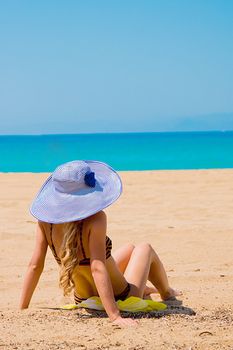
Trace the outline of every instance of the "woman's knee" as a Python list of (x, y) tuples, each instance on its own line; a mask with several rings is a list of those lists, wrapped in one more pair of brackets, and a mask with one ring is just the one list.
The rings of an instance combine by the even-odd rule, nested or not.
[(132, 253), (135, 248), (135, 246), (133, 244), (129, 243), (128, 243), (124, 245), (125, 249), (130, 253), (128, 254), (132, 254)]
[(142, 242), (138, 244), (137, 244), (135, 248), (140, 249), (144, 251), (149, 253), (153, 251), (153, 249), (150, 243), (146, 242)]
[(112, 254), (114, 258), (117, 263), (118, 264), (122, 264), (122, 262), (124, 263), (129, 260), (134, 250), (135, 246), (133, 244), (129, 243), (128, 243), (126, 244), (125, 244), (118, 249)]

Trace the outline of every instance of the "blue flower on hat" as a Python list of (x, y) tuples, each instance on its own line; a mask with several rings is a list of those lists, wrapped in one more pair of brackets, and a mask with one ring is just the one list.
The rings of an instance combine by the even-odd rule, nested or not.
[(95, 187), (96, 181), (95, 177), (95, 173), (93, 172), (87, 172), (85, 175), (84, 180), (85, 184), (90, 187)]

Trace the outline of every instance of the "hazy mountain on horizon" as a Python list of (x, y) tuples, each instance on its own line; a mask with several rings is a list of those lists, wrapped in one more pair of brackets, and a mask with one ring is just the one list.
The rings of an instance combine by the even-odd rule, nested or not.
[(0, 135), (52, 134), (70, 134), (93, 133), (103, 133), (154, 132), (160, 132), (211, 131), (229, 131), (233, 130), (233, 112), (231, 113), (217, 113), (194, 116), (180, 117), (159, 117), (147, 119), (139, 118), (132, 125), (132, 118), (125, 119), (124, 125), (115, 118), (108, 123), (100, 118), (97, 123), (92, 124), (90, 120), (80, 118), (67, 121), (50, 120), (46, 122), (32, 120), (26, 124), (19, 123), (9, 124), (9, 120), (2, 120), (1, 123)]
[(221, 131), (233, 130), (233, 113), (211, 113), (213, 114), (209, 114), (194, 116), (187, 117), (177, 118), (177, 121), (174, 122), (173, 129), (175, 129), (181, 131), (212, 131), (216, 130)]

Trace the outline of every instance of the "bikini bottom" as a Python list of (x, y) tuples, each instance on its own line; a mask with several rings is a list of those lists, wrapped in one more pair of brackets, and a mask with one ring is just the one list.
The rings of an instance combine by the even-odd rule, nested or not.
[(125, 289), (122, 291), (124, 292), (122, 292), (116, 296), (115, 297), (116, 302), (117, 300), (121, 300), (123, 301), (127, 298), (130, 291), (130, 285), (128, 282), (127, 285)]
[[(121, 300), (123, 301), (127, 298), (130, 291), (130, 285), (128, 282), (127, 285), (125, 289), (119, 294), (114, 297), (117, 302), (117, 300)], [(87, 299), (88, 298), (80, 298), (75, 292), (74, 295), (75, 304), (81, 303), (83, 301)]]

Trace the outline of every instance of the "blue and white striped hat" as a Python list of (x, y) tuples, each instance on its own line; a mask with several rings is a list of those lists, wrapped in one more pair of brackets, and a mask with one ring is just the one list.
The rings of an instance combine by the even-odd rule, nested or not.
[(76, 160), (60, 165), (45, 182), (34, 200), (30, 208), (31, 214), (39, 220), (50, 223), (62, 223), (80, 220), (90, 216), (104, 209), (116, 201), (122, 192), (122, 183), (120, 178), (116, 171), (106, 164), (98, 161), (86, 161)]

